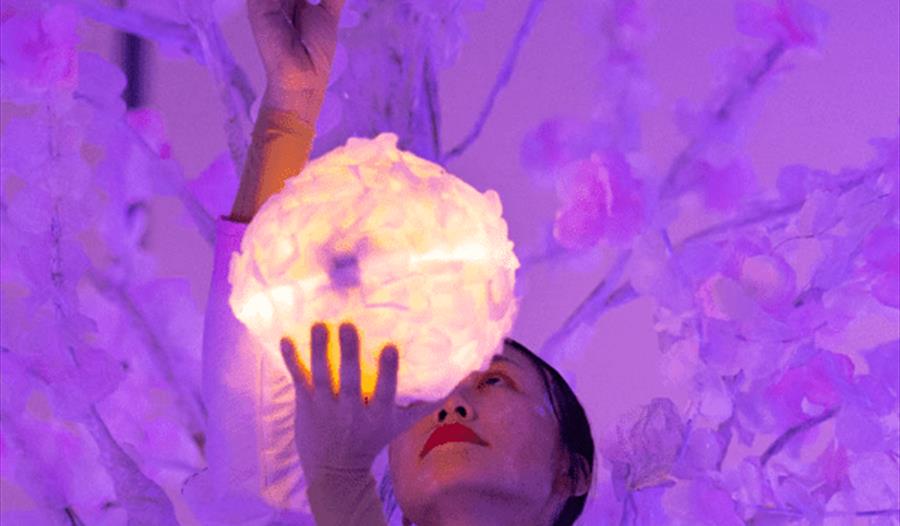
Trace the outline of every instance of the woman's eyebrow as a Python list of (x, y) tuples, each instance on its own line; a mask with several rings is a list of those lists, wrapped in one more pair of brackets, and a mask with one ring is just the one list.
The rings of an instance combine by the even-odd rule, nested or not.
[(518, 363), (508, 358), (501, 355), (496, 355), (492, 358), (491, 362), (492, 366), (495, 363), (499, 362), (511, 364), (519, 368), (524, 370), (524, 368)]

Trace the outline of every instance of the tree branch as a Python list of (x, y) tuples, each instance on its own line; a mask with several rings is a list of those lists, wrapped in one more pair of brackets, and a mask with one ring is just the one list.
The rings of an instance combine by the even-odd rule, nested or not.
[(169, 353), (150, 323), (140, 310), (130, 294), (121, 286), (116, 284), (110, 279), (95, 268), (90, 268), (87, 273), (88, 278), (95, 289), (105, 297), (118, 305), (124, 313), (130, 317), (133, 327), (141, 333), (150, 355), (157, 368), (174, 393), (188, 420), (188, 429), (199, 450), (203, 450), (205, 443), (203, 422), (206, 412), (200, 396), (192, 392), (178, 380)]
[(605, 277), (577, 307), (567, 318), (564, 322), (545, 342), (540, 349), (541, 356), (550, 363), (563, 344), (581, 324), (592, 324), (609, 308), (625, 303), (637, 297), (636, 291), (627, 283), (615, 289), (612, 289), (619, 281), (632, 254), (631, 250), (625, 250), (619, 256)]
[(432, 159), (440, 160), (442, 150), (440, 133), (441, 119), (440, 107), (438, 91), (439, 88), (433, 64), (430, 57), (426, 55), (423, 67), (423, 84), (426, 97), (430, 124), (430, 129), (432, 140)]
[[(715, 111), (713, 123), (691, 141), (674, 159), (661, 186), (660, 193), (660, 200), (671, 200), (677, 197), (680, 190), (677, 179), (680, 173), (705, 147), (714, 131), (731, 120), (739, 104), (750, 98), (760, 84), (786, 50), (784, 43), (779, 40), (770, 46), (756, 67), (728, 95), (725, 100)], [(606, 285), (609, 281), (609, 275), (579, 305), (562, 326), (550, 336), (541, 349), (546, 359), (550, 359), (575, 328), (582, 323), (593, 323), (610, 305), (614, 294), (619, 299), (617, 305), (638, 297), (636, 293), (627, 283), (611, 293)], [(774, 210), (756, 211), (745, 217), (733, 219), (706, 229), (688, 239), (693, 241), (728, 229), (742, 227), (795, 212), (801, 208), (803, 202), (778, 205)], [(538, 262), (555, 257), (552, 250), (548, 254), (532, 256), (531, 261)]]
[(775, 455), (781, 451), (793, 438), (826, 421), (834, 416), (838, 412), (839, 408), (835, 407), (827, 410), (820, 415), (813, 417), (791, 427), (779, 436), (764, 452), (760, 458), (760, 463), (762, 467)]
[[(178, 166), (173, 163), (161, 163), (161, 168), (158, 172), (182, 203), (196, 226), (201, 236), (211, 247), (215, 242), (215, 220), (188, 190), (183, 182), (184, 178)], [(141, 135), (123, 121), (119, 125), (123, 132), (130, 136), (146, 155), (152, 159), (156, 157), (155, 152)]]
[(724, 102), (715, 110), (713, 121), (697, 136), (691, 139), (689, 143), (674, 159), (660, 188), (660, 199), (674, 199), (684, 189), (680, 187), (679, 176), (684, 168), (688, 166), (707, 145), (711, 137), (719, 128), (732, 120), (738, 106), (752, 96), (760, 84), (786, 50), (785, 44), (779, 40), (772, 44), (763, 55), (756, 67), (727, 95)]
[(225, 128), (229, 151), (238, 173), (243, 166), (249, 143), (249, 125), (251, 118), (251, 108), (255, 96), (246, 76), (237, 64), (226, 43), (217, 22), (212, 14), (208, 0), (180, 0), (179, 5), (187, 18), (197, 40), (203, 61), (209, 70), (218, 89), (219, 96), (226, 110), (227, 115)]
[(227, 113), (226, 134), (232, 159), (237, 167), (242, 167), (248, 144), (248, 132), (252, 105), (256, 98), (252, 85), (243, 69), (236, 62), (227, 45), (219, 27), (209, 8), (208, 0), (182, 0), (181, 7), (189, 21), (189, 24), (178, 23), (130, 9), (110, 7), (91, 0), (73, 0), (85, 16), (125, 32), (134, 34), (149, 40), (179, 48), (210, 70)]
[[(566, 320), (563, 325), (550, 336), (541, 348), (542, 356), (549, 360), (577, 326), (583, 323), (596, 321), (605, 310), (628, 302), (638, 297), (637, 292), (627, 282), (611, 292), (606, 285), (613, 271), (619, 269), (615, 265), (610, 272), (575, 309)], [(687, 244), (700, 241), (724, 232), (778, 219), (797, 212), (802, 208), (804, 201), (785, 203), (775, 201), (747, 213), (739, 217), (730, 219), (703, 229), (682, 240), (674, 250), (675, 251)], [(839, 193), (842, 194), (862, 184), (867, 178), (876, 176), (886, 169), (886, 165), (880, 165), (862, 172), (859, 176), (839, 184)], [(544, 257), (534, 256), (529, 260), (533, 263), (561, 257), (551, 249)]]
[(83, 15), (97, 22), (105, 24), (126, 33), (130, 33), (158, 43), (177, 48), (199, 61), (203, 59), (197, 39), (188, 25), (168, 20), (132, 9), (112, 7), (95, 0), (69, 0), (79, 7)]
[[(821, 516), (826, 517), (872, 517), (877, 516), (900, 515), (900, 509), (880, 509), (876, 510), (850, 511), (834, 510), (836, 511), (826, 511), (822, 512)], [(805, 517), (804, 511), (794, 510), (756, 505), (757, 512), (764, 512), (768, 514), (774, 514), (800, 518)]]
[(142, 473), (135, 460), (131, 458), (113, 436), (96, 408), (92, 406), (91, 411), (86, 420), (87, 428), (97, 444), (101, 461), (107, 469), (113, 484), (117, 497), (117, 501), (126, 511), (128, 518), (128, 524), (157, 524), (161, 526), (175, 526), (179, 524), (171, 501), (163, 489), (154, 481)]
[(445, 165), (449, 160), (462, 154), (479, 136), (493, 107), (500, 92), (510, 80), (517, 59), (522, 46), (546, 0), (531, 0), (521, 24), (515, 36), (512, 46), (508, 51), (502, 67), (473, 127), (461, 142), (441, 157), (441, 164)]
[[(215, 237), (215, 220), (203, 207), (189, 191), (183, 182), (184, 178), (178, 166), (173, 163), (160, 163), (160, 169), (158, 173), (182, 203), (196, 226), (200, 234), (211, 247), (214, 243)], [(118, 125), (122, 133), (130, 137), (134, 142), (148, 158), (155, 160), (158, 156), (144, 138), (125, 122), (121, 120)], [(89, 97), (76, 93), (76, 97), (86, 101), (96, 107), (98, 103)]]
[[(779, 199), (765, 204), (738, 217), (732, 218), (700, 230), (683, 239), (679, 245), (681, 246), (708, 238), (723, 232), (746, 227), (782, 218), (797, 212), (803, 207), (805, 200), (801, 200), (785, 203)], [(838, 193), (843, 194), (863, 183), (869, 177), (875, 176), (883, 171), (887, 166), (881, 165), (863, 172), (858, 176), (839, 185)]]
[(67, 506), (64, 508), (64, 512), (71, 526), (85, 526), (85, 523), (83, 521), (71, 506)]

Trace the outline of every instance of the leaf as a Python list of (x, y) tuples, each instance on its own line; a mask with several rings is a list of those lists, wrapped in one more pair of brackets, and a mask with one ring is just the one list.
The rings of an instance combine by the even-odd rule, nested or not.
[(606, 461), (612, 465), (614, 478), (620, 486), (629, 491), (654, 486), (669, 480), (669, 473), (682, 447), (686, 434), (684, 425), (672, 401), (665, 398), (656, 398), (637, 412), (624, 418), (615, 428), (614, 435), (606, 438), (601, 450)]
[(167, 495), (156, 483), (145, 476), (135, 463), (115, 440), (99, 416), (95, 412), (89, 422), (89, 428), (99, 448), (101, 461), (107, 467), (114, 484), (118, 502), (128, 514), (127, 524), (136, 526), (141, 525), (178, 526), (173, 506)]
[(688, 434), (681, 452), (676, 463), (673, 468), (673, 474), (682, 479), (698, 478), (710, 471), (716, 470), (723, 453), (723, 446), (716, 431), (707, 428), (695, 427)]

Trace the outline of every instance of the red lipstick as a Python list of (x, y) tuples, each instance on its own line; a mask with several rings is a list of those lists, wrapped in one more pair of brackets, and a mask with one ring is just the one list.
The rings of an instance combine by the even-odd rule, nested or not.
[(420, 458), (424, 457), (430, 450), (440, 445), (451, 442), (467, 442), (483, 446), (490, 445), (468, 427), (459, 423), (454, 423), (441, 426), (434, 430), (427, 440), (420, 453)]

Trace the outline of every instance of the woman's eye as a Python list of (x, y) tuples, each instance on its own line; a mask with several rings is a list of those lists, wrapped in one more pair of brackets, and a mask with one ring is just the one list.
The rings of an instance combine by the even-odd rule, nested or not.
[(481, 382), (482, 385), (497, 385), (502, 382), (506, 383), (506, 379), (502, 376), (498, 375), (490, 375), (483, 378)]

